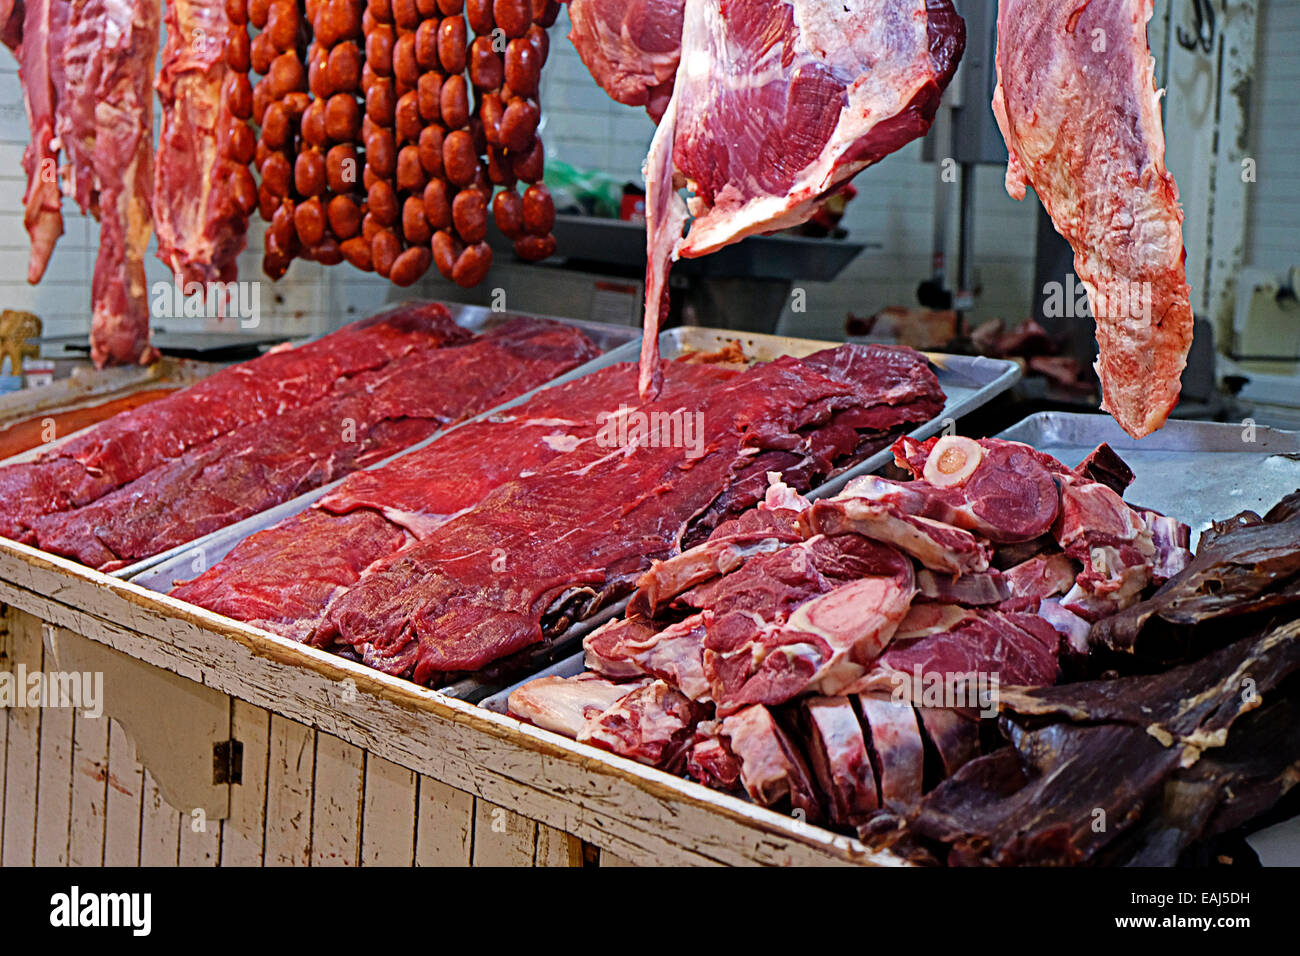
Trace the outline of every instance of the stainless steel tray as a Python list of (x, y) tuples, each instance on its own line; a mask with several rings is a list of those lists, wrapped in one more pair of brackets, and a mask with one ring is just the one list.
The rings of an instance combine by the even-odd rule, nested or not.
[[(211, 567), (245, 538), (303, 510), (338, 486), (336, 482), (118, 573), (154, 591), (169, 592), (176, 582), (194, 577), (197, 568)], [(947, 397), (941, 414), (911, 432), (918, 438), (928, 437), (1012, 386), (1021, 373), (1014, 362), (984, 358), (927, 353)], [(770, 361), (784, 355), (805, 356), (842, 343), (690, 326), (671, 329), (660, 334), (661, 354), (670, 360), (692, 352), (713, 351), (738, 341), (750, 361)], [(530, 673), (572, 653), (575, 643), (595, 626), (621, 612), (626, 603), (621, 601), (602, 609), (598, 614), (569, 628), (565, 633), (537, 651), (535, 661), (525, 666)], [(615, 363), (636, 361), (639, 355), (639, 331), (630, 328), (574, 322), (580, 328), (594, 327), (631, 334), (635, 338), (541, 387), (548, 388), (582, 377)], [(877, 470), (893, 458), (887, 449), (862, 462), (811, 492), (815, 496), (834, 494), (852, 477)], [(466, 699), (478, 699), (496, 692), (502, 685), (466, 680), (441, 688), (445, 693)], [(528, 400), (539, 388), (461, 424), (490, 417)], [(447, 429), (370, 467), (377, 468), (436, 441)], [(466, 314), (465, 322), (485, 319), (480, 309), (477, 314)]]
[(1139, 441), (1131, 438), (1107, 415), (1052, 412), (1041, 412), (1029, 417), (1000, 434), (1000, 438), (1026, 443), (1074, 466), (1100, 443), (1105, 441), (1131, 466), (1137, 477), (1124, 496), (1132, 504), (1151, 508), (1183, 521), (1191, 527), (1193, 546), (1212, 520), (1221, 520), (1246, 509), (1263, 513), (1285, 495), (1300, 489), (1300, 433), (1249, 425), (1171, 420), (1159, 431)]
[[(133, 580), (155, 590), (170, 590), (173, 580), (194, 576), (193, 565), (201, 559), (209, 566), (222, 558), (240, 540), (302, 510), (340, 484), (340, 479), (212, 533), (155, 555), (113, 572), (113, 576)], [(515, 399), (501, 404), (475, 417), (488, 417), (525, 400), (542, 388), (568, 381), (610, 363), (604, 360), (611, 351), (639, 342), (639, 332), (634, 328), (587, 321), (492, 311), (486, 307), (445, 303), (456, 323), (474, 332), (485, 332), (516, 317), (545, 318), (575, 327), (588, 336), (605, 354)], [(405, 454), (424, 447), (461, 423), (456, 423), (368, 467), (378, 468)], [(163, 577), (157, 587), (143, 572), (171, 565), (184, 573)]]
[[(996, 437), (1025, 443), (1074, 466), (1099, 444), (1106, 441), (1133, 469), (1137, 477), (1125, 496), (1131, 503), (1155, 509), (1191, 525), (1193, 546), (1211, 520), (1226, 518), (1244, 509), (1265, 511), (1285, 495), (1300, 488), (1300, 433), (1219, 423), (1171, 421), (1160, 431), (1138, 442), (1129, 436), (1108, 415), (1043, 412), (1031, 416)], [(504, 714), (509, 693), (524, 682), (544, 676), (573, 676), (583, 671), (582, 652), (561, 659), (533, 675), (481, 699), (480, 705)], [(829, 493), (824, 485), (813, 494), (821, 496)]]

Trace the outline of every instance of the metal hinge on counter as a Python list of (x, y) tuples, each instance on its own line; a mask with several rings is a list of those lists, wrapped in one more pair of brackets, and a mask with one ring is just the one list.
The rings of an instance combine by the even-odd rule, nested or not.
[(242, 784), (243, 745), (241, 741), (230, 739), (225, 741), (213, 743), (213, 785), (234, 784)]

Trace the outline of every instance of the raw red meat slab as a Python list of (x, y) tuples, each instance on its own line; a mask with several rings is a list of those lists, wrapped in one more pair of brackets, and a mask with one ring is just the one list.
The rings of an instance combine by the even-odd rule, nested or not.
[(115, 417), (31, 462), (0, 468), (0, 535), (33, 544), (32, 521), (41, 516), (85, 505), (194, 448), (244, 426), (314, 402), (347, 383), (338, 381), (378, 368), (410, 352), (468, 340), (471, 334), (455, 324), (444, 307), (433, 302), (400, 306), (293, 349), (282, 348), (245, 363), (229, 367), (184, 390), (143, 407)]
[(569, 38), (598, 84), (616, 101), (633, 106), (644, 106), (652, 118), (658, 123), (671, 96), (680, 56), (682, 23), (685, 0), (569, 0), (570, 28)]
[[(545, 390), (524, 404), (485, 421), (471, 423), (381, 469), (359, 473), (317, 503), (317, 507), (340, 515), (361, 507), (379, 509), (388, 519), (421, 537), (479, 501), (494, 488), (516, 476), (531, 473), (557, 457), (593, 440), (599, 430), (598, 414), (638, 405), (633, 368), (622, 363), (600, 370), (580, 380)], [(671, 368), (667, 400), (682, 401), (698, 388), (729, 379), (736, 372), (719, 366), (675, 364)]]
[[(858, 173), (927, 131), (964, 49), (966, 28), (948, 0), (857, 0), (852, 4), (802, 0), (690, 0), (684, 7), (680, 61), (674, 88), (646, 160), (647, 268), (641, 390), (648, 398), (655, 395), (659, 322), (667, 296), (667, 276), (672, 260), (705, 255), (747, 236), (781, 230), (806, 221), (827, 197)], [(681, 235), (688, 214), (676, 192), (683, 179), (691, 192), (689, 233)]]
[[(359, 583), (335, 603), (314, 642), (352, 646), (373, 667), (425, 683), (445, 674), (477, 670), (544, 639), (543, 618), (585, 613), (601, 601), (626, 590), (653, 558), (674, 554), (695, 517), (705, 510), (756, 451), (778, 447), (798, 449), (807, 440), (800, 431), (830, 419), (838, 409), (875, 403), (874, 383), (831, 379), (815, 370), (819, 362), (786, 358), (758, 367), (697, 397), (696, 408), (705, 424), (707, 454), (693, 461), (681, 449), (628, 446), (613, 450), (587, 445), (528, 475), (500, 487), (470, 512), (446, 524)], [(661, 401), (645, 407), (650, 412), (667, 409)]]
[(234, 194), (235, 182), (220, 154), (235, 126), (244, 124), (221, 103), (221, 88), (231, 72), (226, 63), (229, 21), (224, 0), (166, 0), (167, 40), (156, 85), (162, 110), (158, 154), (152, 198), (159, 259), (184, 281), (230, 282), (237, 278), (236, 257), (245, 248), (247, 220)]
[(1106, 409), (1136, 439), (1161, 427), (1176, 404), (1193, 330), (1176, 182), (1165, 165), (1165, 144), (1146, 25), (1153, 12), (1153, 0), (1000, 0), (998, 20), (997, 84), (992, 105), (1010, 152), (1005, 187), (1014, 198), (1023, 199), (1026, 186), (1033, 186), (1058, 231), (1072, 244), (1078, 276), (1087, 285), (1101, 353), (1096, 364)]
[[(5, 42), (15, 39), (11, 33), (21, 33), (22, 43), (15, 48), (31, 136), (22, 160), (28, 183), (24, 199), (24, 225), (30, 237), (31, 249), (27, 277), (29, 283), (38, 283), (42, 278), (57, 239), (64, 232), (59, 184), (56, 174), (60, 145), (55, 135), (56, 110), (63, 86), (63, 65), (59, 50), (66, 39), (69, 5), (63, 0), (30, 0), (26, 3), (12, 3)], [(13, 30), (15, 20), (21, 21), (21, 31)]]
[[(480, 501), (490, 490), (519, 475), (533, 470), (595, 436), (598, 412), (636, 403), (636, 368), (620, 363), (571, 383), (546, 389), (523, 404), (491, 418), (461, 426), (431, 444), (374, 471), (356, 472), (312, 509), (247, 538), (205, 574), (173, 590), (172, 595), (229, 616), (299, 639), (309, 636), (331, 598), (354, 584), (368, 566), (392, 555), (412, 539), (402, 529), (422, 537)], [(674, 363), (667, 373), (666, 396), (684, 396), (737, 374), (732, 370), (714, 366)], [(311, 555), (345, 551), (350, 557), (347, 574), (340, 578), (329, 566), (318, 576)], [(278, 593), (283, 597), (277, 604), (267, 598)], [(382, 525), (388, 529), (385, 535), (372, 530)]]
[(153, 72), (160, 30), (160, 7), (156, 0), (69, 0), (66, 30), (59, 37), (50, 36), (50, 55), (62, 57), (63, 83), (56, 112), (56, 133), (70, 161), (65, 172), (66, 188), (84, 212), (93, 214), (100, 222), (100, 243), (92, 280), (91, 356), (96, 366), (152, 363), (159, 354), (149, 346), (149, 296), (143, 260), (152, 232), (150, 202), (153, 180)]
[(84, 508), (39, 519), (34, 524), (40, 547), (106, 569), (152, 556), (273, 506), (390, 455), (451, 422), (478, 413), (537, 386), (593, 357), (598, 351), (579, 331), (557, 323), (518, 319), (459, 347), (410, 354), (350, 381), (350, 390), (237, 430), (191, 451)]

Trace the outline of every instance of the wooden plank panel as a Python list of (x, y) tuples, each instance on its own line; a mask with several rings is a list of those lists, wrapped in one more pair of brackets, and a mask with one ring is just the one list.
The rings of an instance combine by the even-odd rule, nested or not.
[(534, 858), (537, 828), (535, 821), (483, 800), (477, 800), (475, 811), (474, 838), (472, 865), (476, 867), (491, 866), (532, 866)]
[(308, 866), (311, 860), (312, 784), (315, 760), (315, 733), (310, 728), (272, 713), (270, 723), (270, 750), (268, 767), (265, 842), (265, 865), (284, 866)]
[[(0, 860), (3, 860), (4, 831), (7, 740), (10, 707), (0, 708)], [(0, 604), (0, 672), (7, 673), (11, 672), (9, 636), (8, 632), (10, 608)]]
[(242, 744), (241, 782), (231, 787), (231, 813), (222, 826), (221, 866), (258, 866), (262, 864), (265, 837), (270, 724), (270, 712), (239, 700), (234, 700), (232, 712), (232, 737)]
[(118, 721), (108, 720), (108, 784), (105, 820), (104, 861), (105, 866), (135, 866), (142, 862), (142, 851), (148, 839), (142, 833), (142, 804), (146, 802), (146, 788), (143, 769), (136, 759), (135, 748)]
[(144, 774), (144, 798), (140, 826), (140, 842), (139, 863), (144, 866), (177, 866), (179, 858), (180, 813), (167, 804), (153, 776), (146, 770)]
[(184, 812), (180, 814), (179, 864), (183, 866), (196, 866), (213, 867), (221, 865), (221, 849), (222, 821), (209, 819), (200, 808), (196, 811)]
[(43, 711), (40, 748), (37, 816), (36, 827), (36, 864), (42, 866), (67, 866), (69, 859), (69, 841), (72, 780), (74, 709), (69, 707), (51, 707)]
[(427, 776), (420, 776), (419, 781), (419, 797), (416, 842), (416, 864), (420, 866), (469, 866), (472, 848), (474, 809), (475, 799), (471, 794), (455, 789)]
[(410, 866), (414, 859), (417, 794), (416, 774), (376, 755), (367, 755), (365, 764), (364, 806), (362, 820), (362, 838), (361, 863), (368, 866)]
[(71, 817), (69, 837), (69, 857), (71, 865), (99, 867), (103, 865), (107, 808), (108, 770), (108, 733), (110, 721), (105, 717), (94, 718), (78, 713), (74, 718), (73, 741), (73, 773), (71, 785)]
[(10, 708), (6, 742), (5, 789), (5, 830), (3, 846), (0, 850), (0, 866), (33, 866), (35, 854), (39, 756), (42, 712), (40, 706), (27, 706), (25, 682), (18, 679), (40, 672), (44, 664), (40, 621), (31, 615), (11, 608), (8, 618), (9, 636), (9, 667), (14, 672), (15, 691), (22, 705)]
[(579, 839), (554, 828), (541, 824), (536, 825), (536, 844), (534, 856), (534, 866), (543, 867), (582, 867), (582, 845)]
[(312, 820), (312, 866), (356, 866), (359, 862), (364, 770), (364, 755), (361, 749), (329, 734), (317, 733)]

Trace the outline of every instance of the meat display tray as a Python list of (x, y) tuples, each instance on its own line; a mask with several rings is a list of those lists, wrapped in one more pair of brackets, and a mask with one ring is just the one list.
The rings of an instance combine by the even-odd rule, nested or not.
[[(243, 539), (307, 508), (338, 485), (337, 481), (149, 560), (115, 573), (153, 591), (165, 592), (219, 561)], [(1012, 361), (926, 352), (947, 398), (941, 413), (910, 433), (919, 438), (929, 437), (1011, 387), (1019, 377), (1019, 367)], [(749, 361), (769, 361), (785, 355), (803, 356), (841, 344), (828, 341), (686, 326), (663, 331), (660, 338), (661, 355), (670, 359), (694, 352), (711, 352), (738, 342)], [(531, 673), (569, 655), (587, 632), (621, 611), (625, 602), (613, 603), (592, 617), (577, 623), (518, 664), (521, 672)], [(547, 388), (582, 377), (610, 365), (638, 360), (640, 345), (636, 329), (576, 321), (570, 324), (602, 334), (617, 333), (637, 337), (611, 349), (589, 363), (540, 387)], [(810, 492), (814, 496), (834, 494), (853, 476), (874, 472), (893, 458), (885, 449)], [(500, 690), (503, 685), (468, 679), (441, 688), (445, 694), (468, 700), (479, 700)], [(472, 329), (474, 321), (490, 321), (491, 312), (466, 308), (456, 319)], [(427, 445), (453, 429), (447, 429), (370, 467), (376, 468)], [(539, 388), (467, 421), (491, 417), (530, 398)]]
[(1194, 545), (1212, 520), (1221, 520), (1246, 509), (1262, 513), (1286, 495), (1300, 488), (1300, 434), (1252, 425), (1170, 420), (1161, 430), (1139, 441), (1129, 437), (1109, 415), (1053, 412), (1038, 412), (1001, 433), (998, 437), (1028, 444), (1070, 465), (1075, 465), (1099, 444), (1106, 441), (1131, 467), (1137, 476), (1123, 497), (1131, 503), (1156, 510), (1189, 524)]
[[(1265, 511), (1285, 495), (1300, 488), (1300, 433), (1230, 424), (1170, 420), (1161, 431), (1139, 441), (1128, 436), (1109, 415), (1051, 412), (1040, 412), (1025, 419), (996, 437), (1025, 443), (1070, 465), (1077, 464), (1102, 441), (1107, 443), (1131, 466), (1137, 477), (1124, 496), (1130, 503), (1154, 509), (1190, 524), (1193, 546), (1212, 520), (1223, 519), (1242, 510)], [(571, 677), (584, 671), (582, 652), (556, 660), (528, 677), (481, 699), (480, 706), (505, 714), (509, 693), (526, 681), (547, 676)], [(842, 487), (842, 479), (817, 489), (812, 496), (826, 496), (831, 486)], [(854, 470), (859, 473), (871, 460)]]

